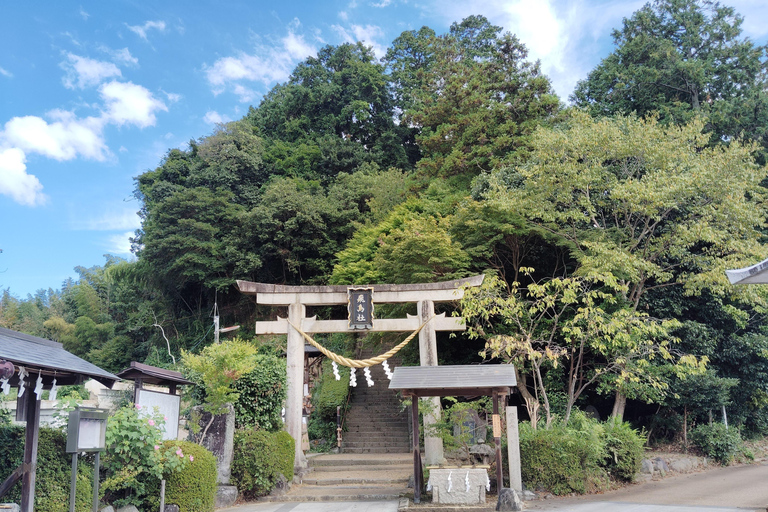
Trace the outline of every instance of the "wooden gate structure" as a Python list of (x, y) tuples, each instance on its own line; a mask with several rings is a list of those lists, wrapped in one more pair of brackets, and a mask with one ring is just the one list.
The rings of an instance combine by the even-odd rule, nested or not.
[[(485, 275), (479, 275), (468, 278), (434, 283), (408, 284), (385, 284), (357, 286), (294, 286), (259, 283), (238, 280), (237, 284), (241, 293), (254, 296), (257, 304), (288, 307), (288, 317), (256, 323), (256, 334), (287, 334), (287, 372), (286, 429), (296, 442), (296, 468), (306, 468), (306, 460), (301, 445), (304, 359), (304, 340), (302, 335), (291, 323), (305, 333), (413, 332), (426, 323), (419, 333), (420, 366), (438, 366), (435, 331), (460, 331), (466, 328), (459, 318), (435, 315), (433, 303), (455, 301), (463, 297), (464, 289), (481, 285)], [(372, 322), (350, 326), (352, 320), (318, 320), (315, 316), (306, 317), (306, 306), (328, 306), (349, 304), (350, 290), (358, 290), (363, 288), (371, 289), (373, 302), (390, 304), (401, 303), (417, 303), (417, 316), (409, 315), (405, 318), (375, 319), (371, 316)], [(425, 438), (425, 463), (430, 464), (440, 463), (443, 458), (442, 441), (438, 438)], [(439, 398), (433, 398), (432, 414), (425, 415), (424, 424), (431, 424), (439, 420)]]

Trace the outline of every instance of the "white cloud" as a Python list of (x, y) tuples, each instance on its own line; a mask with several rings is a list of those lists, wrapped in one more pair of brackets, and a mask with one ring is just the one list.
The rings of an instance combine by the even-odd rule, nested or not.
[(579, 80), (585, 78), (590, 70), (608, 53), (612, 40), (610, 36), (611, 29), (619, 27), (623, 17), (627, 17), (644, 4), (646, 0), (613, 0), (597, 3), (580, 0), (569, 2), (562, 0), (543, 0), (539, 2), (531, 2), (524, 0), (456, 0), (450, 1), (432, 2), (431, 7), (448, 23), (457, 22), (471, 14), (482, 13), (493, 23), (516, 35), (529, 51), (529, 60), (541, 60), (543, 72), (549, 76), (557, 93), (565, 101)]
[(383, 0), (377, 3), (375, 2), (371, 3), (372, 7), (381, 8), (383, 8), (389, 6), (392, 2), (392, 0)]
[(182, 96), (181, 94), (175, 93), (170, 93), (163, 91), (162, 91), (166, 96), (169, 102), (174, 103), (175, 103), (181, 100)]
[(106, 48), (101, 49), (105, 51), (110, 54), (115, 61), (123, 64), (129, 66), (138, 66), (138, 60), (136, 57), (132, 56), (128, 48), (124, 48), (117, 50), (110, 50)]
[(104, 212), (101, 216), (87, 219), (83, 221), (76, 222), (73, 228), (78, 230), (101, 231), (134, 230), (141, 226), (141, 220), (134, 209), (124, 209), (123, 207), (122, 211), (115, 211), (111, 208), (109, 212)]
[(304, 36), (298, 33), (301, 24), (295, 18), (287, 29), (287, 34), (274, 46), (258, 46), (253, 53), (240, 52), (235, 56), (230, 56), (219, 59), (210, 66), (204, 65), (205, 72), (215, 96), (229, 89), (236, 94), (242, 102), (251, 102), (256, 96), (256, 92), (242, 82), (260, 82), (267, 86), (274, 83), (286, 80), (297, 62), (316, 53), (316, 48), (305, 41)]
[(66, 53), (67, 60), (61, 63), (61, 67), (66, 71), (66, 76), (62, 79), (65, 86), (70, 89), (90, 87), (98, 85), (108, 78), (122, 76), (120, 69), (114, 64), (110, 62), (99, 61), (70, 53)]
[(25, 154), (21, 149), (15, 148), (10, 148), (0, 151), (0, 194), (9, 196), (17, 203), (28, 206), (35, 206), (45, 203), (47, 198), (42, 192), (43, 187), (36, 176), (26, 173)]
[(340, 11), (338, 14), (338, 16), (341, 20), (346, 21), (348, 20), (348, 13), (345, 11)]
[(37, 116), (14, 117), (6, 123), (4, 129), (0, 134), (0, 145), (8, 147), (18, 148), (26, 153), (37, 153), (47, 157), (61, 161), (73, 159), (79, 155), (96, 160), (103, 160), (108, 151), (101, 134), (103, 123), (101, 119), (92, 117), (78, 118), (71, 112), (60, 110), (55, 110), (48, 113), (48, 117), (52, 119), (52, 124)]
[(85, 11), (82, 6), (80, 6), (79, 11), (80, 16), (85, 20), (87, 21), (90, 16), (90, 14)]
[(129, 231), (123, 233), (110, 236), (108, 240), (108, 251), (110, 254), (121, 255), (126, 255), (131, 254), (131, 247), (130, 238), (135, 236), (135, 231)]
[(147, 21), (143, 25), (131, 26), (126, 24), (127, 28), (141, 37), (142, 39), (147, 40), (147, 32), (151, 29), (155, 29), (164, 32), (167, 24), (163, 21)]
[(386, 47), (377, 41), (378, 38), (384, 37), (384, 32), (380, 27), (373, 25), (360, 25), (352, 24), (347, 28), (337, 25), (332, 25), (332, 28), (345, 43), (355, 43), (359, 41), (365, 45), (372, 47), (374, 53), (377, 58), (382, 58), (386, 53)]
[(13, 76), (13, 74), (5, 69), (1, 67), (0, 68), (0, 75), (7, 76), (5, 77), (12, 78)]
[(220, 124), (232, 121), (232, 119), (225, 115), (220, 114), (215, 111), (208, 111), (203, 118), (206, 123), (213, 124)]
[(166, 111), (168, 110), (164, 103), (156, 98), (144, 87), (128, 82), (122, 82), (112, 81), (100, 87), (99, 92), (105, 103), (106, 110), (103, 114), (104, 119), (119, 126), (126, 124), (132, 124), (142, 128), (153, 126), (156, 122), (155, 113), (159, 110)]

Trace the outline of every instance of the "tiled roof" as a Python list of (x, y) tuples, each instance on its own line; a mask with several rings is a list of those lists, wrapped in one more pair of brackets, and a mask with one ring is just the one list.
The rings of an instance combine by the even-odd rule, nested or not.
[(193, 385), (194, 383), (188, 380), (179, 372), (156, 367), (136, 362), (131, 362), (130, 367), (120, 371), (116, 376), (128, 380), (140, 379), (149, 384), (168, 385), (172, 383), (176, 384)]
[[(54, 375), (58, 384), (76, 384), (88, 379), (92, 378), (110, 387), (120, 378), (65, 350), (62, 344), (49, 340), (25, 334), (5, 328), (0, 328), (0, 359), (11, 361), (15, 366), (24, 366), (30, 374), (41, 372), (45, 377), (44, 382), (47, 388)], [(14, 384), (18, 377), (13, 377), (10, 382)]]

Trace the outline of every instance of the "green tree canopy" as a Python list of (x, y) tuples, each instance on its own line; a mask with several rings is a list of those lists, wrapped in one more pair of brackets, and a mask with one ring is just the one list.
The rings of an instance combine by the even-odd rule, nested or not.
[(607, 115), (636, 113), (641, 116), (657, 111), (663, 123), (685, 123), (701, 112), (708, 115), (707, 131), (713, 134), (712, 143), (739, 137), (757, 140), (764, 148), (768, 147), (768, 95), (766, 91), (767, 70), (766, 49), (741, 36), (742, 17), (731, 8), (706, 0), (654, 0), (625, 20), (622, 27), (613, 32), (616, 49), (595, 68), (584, 81), (579, 82), (571, 99), (578, 106), (586, 108), (594, 115)]

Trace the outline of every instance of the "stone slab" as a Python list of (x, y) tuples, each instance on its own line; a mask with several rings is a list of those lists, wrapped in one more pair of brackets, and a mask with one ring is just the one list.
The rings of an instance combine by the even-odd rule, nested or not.
[(431, 469), (427, 488), (432, 490), (432, 503), (445, 504), (477, 505), (486, 503), (486, 487), (489, 481), (487, 470), (483, 469)]

